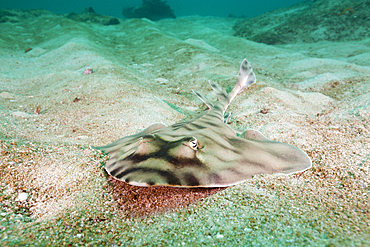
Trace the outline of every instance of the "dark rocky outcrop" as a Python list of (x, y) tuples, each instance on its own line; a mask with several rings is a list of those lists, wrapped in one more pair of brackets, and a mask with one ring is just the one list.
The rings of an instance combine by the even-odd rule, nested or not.
[(174, 12), (171, 8), (166, 2), (167, 1), (157, 0), (143, 0), (143, 2), (141, 6), (135, 7), (128, 7), (124, 8), (122, 14), (127, 18), (147, 18), (153, 21), (156, 21), (161, 19), (170, 18), (176, 18)]
[(0, 23), (8, 22), (15, 23), (28, 19), (35, 17), (37, 17), (43, 15), (55, 15), (55, 14), (46, 10), (42, 9), (36, 9), (32, 10), (24, 9), (4, 9), (0, 10)]
[(88, 7), (90, 8), (87, 8), (79, 14), (72, 12), (66, 16), (68, 18), (77, 21), (85, 22), (89, 21), (93, 23), (99, 23), (105, 25), (115, 25), (120, 24), (119, 20), (116, 18), (108, 16), (98, 14), (94, 11), (92, 7)]
[(321, 41), (338, 41), (361, 40), (370, 36), (370, 0), (344, 0), (340, 1), (336, 0), (309, 0), (299, 4), (279, 9), (248, 19), (241, 20), (235, 24), (234, 28), (236, 36), (244, 37), (257, 42), (268, 44), (284, 44), (302, 42), (309, 43)]

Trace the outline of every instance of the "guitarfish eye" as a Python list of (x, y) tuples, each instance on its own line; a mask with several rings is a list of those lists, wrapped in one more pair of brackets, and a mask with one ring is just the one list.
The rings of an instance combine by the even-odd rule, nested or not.
[(193, 150), (197, 150), (197, 144), (198, 146), (197, 139), (196, 138), (192, 138), (189, 142), (189, 147), (193, 149)]

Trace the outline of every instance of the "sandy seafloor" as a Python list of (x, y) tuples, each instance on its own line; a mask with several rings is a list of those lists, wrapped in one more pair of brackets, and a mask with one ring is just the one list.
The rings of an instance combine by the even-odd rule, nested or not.
[[(272, 246), (364, 246), (370, 243), (370, 160), (370, 40), (339, 43), (326, 42), (272, 46), (257, 43), (233, 36), (232, 26), (236, 20), (211, 17), (188, 17), (154, 22), (144, 19), (121, 20), (121, 25), (113, 26), (77, 22), (52, 14), (45, 14), (15, 23), (1, 23), (0, 54), (0, 245), (70, 245), (187, 246), (212, 245)], [(302, 175), (258, 175), (245, 182), (210, 195), (202, 191), (181, 204), (182, 192), (170, 191), (165, 196), (151, 197), (144, 203), (137, 202), (145, 191), (133, 192), (125, 199), (125, 190), (133, 190), (106, 178), (102, 168), (108, 158), (88, 146), (104, 145), (124, 136), (135, 133), (155, 122), (162, 122), (169, 125), (190, 117), (170, 107), (164, 100), (185, 110), (196, 111), (205, 107), (190, 90), (194, 89), (214, 99), (208, 81), (214, 81), (226, 87), (235, 85), (240, 63), (245, 57), (251, 62), (257, 77), (257, 82), (233, 101), (228, 110), (233, 113), (230, 122), (233, 127), (257, 129), (270, 139), (292, 144), (307, 152), (314, 166)], [(85, 68), (93, 68), (94, 74), (82, 75)], [(166, 204), (166, 198), (175, 198), (173, 206)], [(24, 53), (29, 46), (33, 50)]]

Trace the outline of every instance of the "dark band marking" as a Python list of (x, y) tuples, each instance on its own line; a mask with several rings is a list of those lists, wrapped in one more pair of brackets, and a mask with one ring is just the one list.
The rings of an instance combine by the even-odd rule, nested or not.
[(206, 126), (202, 128), (206, 128), (210, 126), (217, 127), (221, 126), (220, 125), (217, 120), (217, 122), (216, 122), (208, 120), (202, 120), (202, 122), (199, 122), (204, 125)]
[(146, 183), (151, 186), (155, 185), (155, 182), (151, 180)]
[[(176, 175), (171, 172), (166, 171), (150, 168), (142, 168), (138, 167), (140, 168), (130, 168), (118, 174), (111, 174), (114, 176), (120, 179), (129, 174), (140, 173), (144, 173), (142, 174), (149, 173), (153, 173), (158, 175), (165, 179), (169, 185), (181, 185), (181, 183), (180, 179), (175, 176)], [(150, 185), (154, 185), (155, 184), (153, 180), (152, 179), (149, 181), (144, 181), (147, 183), (153, 183)], [(132, 176), (130, 180), (130, 181), (134, 181)]]
[(208, 127), (206, 126), (207, 124), (205, 126), (201, 124), (203, 123), (200, 122), (196, 122), (198, 123), (189, 123), (189, 125), (193, 127), (193, 128), (197, 130), (201, 129), (205, 129)]
[(182, 127), (184, 128), (184, 129), (191, 132), (192, 131), (196, 130), (198, 128), (195, 128), (192, 126), (188, 124)]
[(185, 173), (183, 177), (184, 182), (185, 180), (186, 185), (192, 186), (196, 186), (200, 185), (200, 183), (198, 179), (191, 173)]
[(242, 155), (246, 150), (236, 148), (239, 146), (232, 145), (234, 144), (228, 140), (230, 139), (226, 139), (224, 138), (225, 141), (229, 143), (232, 148), (229, 147), (219, 142), (216, 142), (212, 139), (213, 138), (205, 135), (201, 135), (204, 136), (202, 137), (209, 140), (209, 142), (213, 142), (217, 144), (217, 145), (223, 149), (229, 150), (240, 155)]
[(216, 173), (211, 173), (209, 176), (210, 181), (214, 183), (221, 184), (223, 182), (220, 176)]
[(174, 124), (170, 126), (168, 126), (176, 130), (180, 128), (189, 123), (188, 121), (186, 122), (182, 122)]
[(166, 160), (167, 162), (171, 164), (175, 167), (177, 168), (186, 167), (195, 167), (204, 169), (208, 170), (208, 167), (204, 164), (197, 158), (196, 157), (191, 159), (189, 158), (183, 158), (173, 157), (170, 159)]

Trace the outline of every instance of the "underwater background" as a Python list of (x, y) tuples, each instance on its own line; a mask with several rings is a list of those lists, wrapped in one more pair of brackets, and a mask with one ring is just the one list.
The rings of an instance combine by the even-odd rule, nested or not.
[[(133, 1), (0, 1), (0, 246), (283, 246), (369, 246), (370, 240), (370, 0), (242, 1), (168, 1), (166, 5), (156, 0)], [(218, 100), (209, 83), (217, 83), (230, 92), (237, 82), (239, 67), (245, 57), (251, 64), (257, 80), (234, 99), (227, 110), (232, 114), (227, 122), (232, 128), (258, 130), (269, 139), (291, 144), (303, 150), (312, 161), (312, 167), (302, 174), (280, 175), (256, 175), (240, 184), (225, 188), (203, 189), (131, 186), (106, 174), (104, 167), (109, 157), (90, 147), (105, 145), (125, 136), (134, 134), (155, 123), (171, 125), (201, 114), (206, 107), (191, 90), (196, 90), (212, 102)], [(149, 3), (156, 3), (154, 11)]]
[[(176, 16), (194, 15), (209, 16), (216, 16), (225, 17), (231, 14), (235, 15), (252, 17), (277, 8), (283, 7), (297, 3), (303, 0), (286, 0), (282, 1), (268, 0), (261, 0), (257, 1), (249, 0), (195, 0), (168, 0), (167, 2), (175, 12)], [(45, 9), (58, 14), (63, 13), (76, 12), (80, 12), (87, 7), (91, 7), (101, 14), (113, 16), (122, 18), (122, 7), (138, 6), (143, 2), (140, 0), (107, 0), (103, 1), (97, 0), (86, 1), (80, 0), (53, 1), (47, 0), (30, 1), (24, 0), (16, 0), (12, 1), (0, 1), (0, 9), (8, 8), (27, 9)]]

